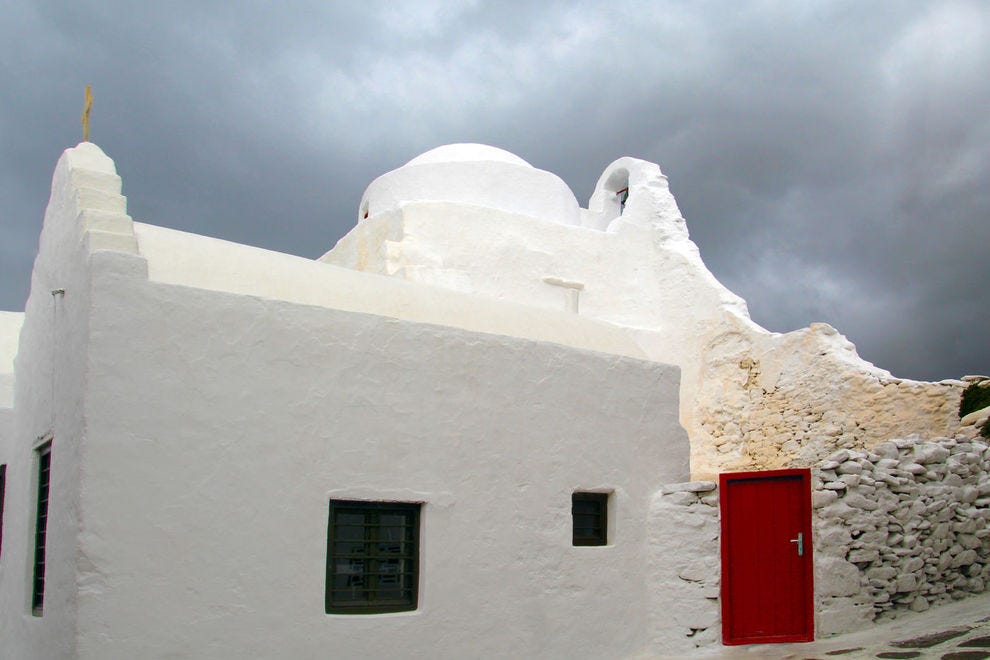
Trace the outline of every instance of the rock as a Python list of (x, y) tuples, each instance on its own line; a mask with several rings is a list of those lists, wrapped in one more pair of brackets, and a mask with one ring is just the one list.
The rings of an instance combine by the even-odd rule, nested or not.
[(893, 459), (895, 462), (899, 460), (899, 450), (896, 445), (890, 442), (883, 442), (873, 448), (873, 452), (878, 455), (882, 459)]
[(868, 511), (875, 511), (879, 506), (875, 501), (872, 501), (857, 493), (853, 492), (846, 495), (844, 501), (846, 505)]
[(859, 549), (855, 549), (850, 551), (847, 556), (848, 561), (852, 563), (862, 563), (874, 561), (879, 558), (879, 552), (877, 549), (861, 548)]
[(879, 567), (874, 567), (867, 570), (866, 573), (867, 578), (874, 580), (879, 580), (885, 582), (895, 578), (898, 574), (898, 570), (890, 566), (883, 566)]
[(830, 462), (835, 462), (837, 465), (846, 461), (850, 458), (850, 452), (846, 449), (840, 449), (828, 457), (826, 460)]
[(895, 588), (896, 592), (901, 593), (914, 591), (917, 587), (917, 579), (914, 574), (909, 573), (907, 574), (903, 574), (898, 577), (895, 583)]
[(690, 492), (695, 493), (711, 491), (717, 489), (717, 483), (710, 481), (695, 481), (682, 483), (668, 484), (663, 486), (661, 492), (664, 494), (679, 492)]
[(976, 561), (977, 555), (975, 550), (967, 549), (957, 554), (952, 560), (950, 565), (954, 568), (958, 568), (972, 563)]
[(840, 558), (829, 556), (819, 556), (816, 568), (816, 590), (819, 597), (838, 596), (851, 596), (860, 592), (860, 572), (856, 566)]
[(821, 508), (830, 504), (838, 499), (838, 493), (834, 490), (817, 490), (812, 492), (812, 507), (816, 509)]
[(838, 479), (850, 487), (855, 487), (859, 485), (862, 477), (858, 474), (840, 474)]
[(925, 597), (919, 595), (913, 600), (909, 606), (910, 609), (915, 612), (921, 612), (925, 611), (929, 609), (930, 605), (928, 601)]
[(967, 425), (981, 426), (983, 422), (990, 418), (990, 406), (974, 411), (973, 411), (961, 418), (960, 423), (961, 426), (969, 426)]
[(717, 490), (705, 494), (701, 494), (700, 501), (706, 505), (714, 508), (719, 506), (719, 495)]
[(962, 487), (960, 490), (959, 499), (964, 503), (974, 503), (979, 497), (980, 493), (977, 487), (967, 485)]
[(696, 494), (691, 492), (678, 491), (662, 495), (664, 498), (671, 503), (680, 506), (687, 506), (698, 501), (698, 498)]
[(827, 525), (824, 529), (816, 530), (816, 547), (821, 548), (826, 551), (832, 551), (837, 549), (836, 554), (840, 554), (844, 557), (847, 551), (848, 546), (852, 541), (850, 532), (845, 526), (831, 525)]
[(951, 455), (949, 450), (938, 445), (932, 444), (920, 444), (915, 446), (914, 451), (914, 461), (919, 464), (925, 464), (935, 462), (942, 462)]
[(863, 472), (863, 467), (859, 462), (850, 460), (843, 463), (836, 468), (836, 472), (840, 475), (845, 474), (859, 474)]

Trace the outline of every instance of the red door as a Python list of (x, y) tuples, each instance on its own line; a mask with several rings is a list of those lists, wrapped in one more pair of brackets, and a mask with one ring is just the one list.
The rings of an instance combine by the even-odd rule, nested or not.
[(756, 472), (726, 473), (720, 475), (723, 643), (727, 645), (810, 641), (814, 638), (813, 573), (810, 513), (810, 472), (807, 468)]

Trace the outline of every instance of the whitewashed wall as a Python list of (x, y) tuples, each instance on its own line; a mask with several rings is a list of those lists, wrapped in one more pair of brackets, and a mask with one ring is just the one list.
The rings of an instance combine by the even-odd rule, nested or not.
[[(88, 588), (80, 596), (80, 657), (316, 657), (330, 648), (339, 657), (598, 657), (639, 651), (651, 622), (651, 586), (642, 580), (649, 549), (646, 524), (651, 495), (664, 481), (683, 480), (687, 472), (687, 439), (676, 423), (676, 369), (542, 344), (124, 279), (95, 289), (87, 442), (81, 507), (90, 515), (80, 535)], [(423, 501), (421, 603), (416, 613), (368, 616), (329, 616), (323, 613), (327, 506), (331, 497)], [(571, 548), (570, 494), (577, 489), (615, 489), (615, 536), (609, 548)], [(613, 386), (620, 380), (641, 395)]]
[(24, 314), (20, 312), (10, 312), (0, 311), (0, 409), (9, 409), (13, 407), (14, 369), (14, 359), (17, 353), (20, 332), (24, 319)]
[[(120, 186), (108, 159), (83, 144), (62, 158), (45, 228), (18, 356), (14, 487), (9, 492), (0, 584), (0, 623), (5, 653), (18, 658), (471, 657), (597, 657), (649, 653), (657, 640), (680, 644), (683, 631), (666, 627), (666, 612), (679, 605), (643, 576), (664, 557), (648, 542), (668, 522), (649, 518), (652, 498), (663, 484), (687, 479), (688, 444), (677, 414), (677, 367), (535, 341), (150, 280), (148, 264), (113, 186)], [(324, 614), (327, 518), (330, 498), (423, 501), (420, 601), (416, 612), (365, 616)], [(48, 433), (55, 437), (45, 616), (32, 617), (28, 608), (33, 519), (33, 445)], [(571, 546), (570, 493), (582, 489), (612, 490), (613, 536), (608, 547)], [(78, 155), (86, 167), (68, 167)]]
[[(82, 522), (79, 502), (81, 453), (86, 439), (85, 409), (91, 266), (100, 260), (100, 248), (128, 249), (128, 242), (113, 238), (130, 223), (115, 166), (95, 145), (83, 144), (62, 154), (53, 176), (51, 195), (42, 230), (15, 361), (14, 419), (7, 474), (2, 565), (0, 576), (0, 634), (4, 652), (13, 658), (73, 658), (75, 644), (79, 565), (77, 531)], [(31, 616), (31, 589), (38, 466), (36, 448), (47, 440), (52, 442), (47, 564), (44, 617)]]
[[(624, 157), (606, 167), (578, 227), (491, 202), (492, 190), (472, 201), (459, 194), (445, 197), (417, 167), (402, 167), (381, 179), (402, 179), (405, 203), (391, 202), (361, 221), (321, 261), (477, 296), (550, 310), (568, 309), (576, 295), (578, 315), (635, 330), (641, 347), (650, 359), (681, 366), (681, 421), (691, 437), (693, 477), (707, 479), (724, 470), (750, 470), (813, 465), (840, 447), (869, 447), (891, 437), (915, 432), (930, 436), (948, 435), (954, 425), (962, 382), (922, 383), (899, 379), (859, 358), (853, 345), (825, 323), (785, 334), (771, 333), (750, 320), (745, 302), (718, 282), (706, 268), (658, 165)], [(621, 215), (615, 192), (627, 186), (630, 194)], [(429, 195), (416, 191), (419, 177)], [(378, 195), (379, 181), (365, 195)], [(512, 186), (500, 191), (512, 196)], [(455, 161), (449, 168), (466, 166)]]

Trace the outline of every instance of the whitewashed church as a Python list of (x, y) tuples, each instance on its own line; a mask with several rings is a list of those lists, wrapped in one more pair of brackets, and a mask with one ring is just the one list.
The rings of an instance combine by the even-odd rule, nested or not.
[[(861, 360), (850, 343), (824, 323), (782, 335), (751, 322), (745, 304), (707, 271), (657, 165), (626, 157), (606, 167), (585, 209), (562, 180), (499, 148), (464, 144), (436, 148), (373, 181), (361, 200), (354, 229), (316, 261), (132, 221), (113, 161), (86, 141), (64, 153), (56, 167), (25, 312), (0, 312), (0, 644), (6, 658), (588, 658), (677, 656), (704, 645), (807, 640), (860, 627), (873, 618), (934, 606), (957, 591), (976, 594), (990, 576), (986, 523), (990, 501), (986, 444), (960, 433), (959, 400), (965, 381), (904, 381)], [(914, 537), (918, 556), (884, 550), (911, 541), (904, 507), (930, 496), (929, 482), (965, 525)], [(932, 579), (878, 588), (875, 568), (936, 565), (965, 577), (940, 591)]]

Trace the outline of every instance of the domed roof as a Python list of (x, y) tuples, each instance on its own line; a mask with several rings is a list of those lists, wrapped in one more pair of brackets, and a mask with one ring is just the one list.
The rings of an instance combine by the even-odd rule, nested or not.
[(517, 156), (503, 149), (476, 143), (459, 143), (441, 146), (428, 151), (409, 161), (406, 166), (438, 163), (461, 162), (501, 162), (531, 168), (529, 163)]

